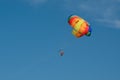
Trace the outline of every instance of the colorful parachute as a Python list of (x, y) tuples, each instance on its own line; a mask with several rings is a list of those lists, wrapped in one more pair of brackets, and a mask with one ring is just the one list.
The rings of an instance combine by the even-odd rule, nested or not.
[(70, 27), (71, 25), (73, 29), (72, 34), (78, 38), (84, 36), (84, 35), (89, 36), (91, 35), (91, 28), (89, 23), (83, 19), (76, 15), (72, 15), (68, 18), (68, 22), (70, 25)]

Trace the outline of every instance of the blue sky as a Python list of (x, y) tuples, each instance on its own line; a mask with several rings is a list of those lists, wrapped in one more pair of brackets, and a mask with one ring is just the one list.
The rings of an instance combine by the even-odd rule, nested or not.
[[(120, 15), (119, 17), (120, 11), (120, 0), (108, 0), (110, 1), (104, 0), (99, 1), (97, 0), (79, 0), (81, 1), (75, 0), (47, 0), (1, 0), (0, 3), (0, 80), (120, 80), (120, 34)], [(80, 16), (86, 20), (90, 23), (93, 31), (91, 37), (84, 36), (81, 38), (75, 38), (71, 33), (72, 29), (67, 22), (68, 15), (75, 14)], [(60, 48), (64, 48), (65, 55), (62, 57), (60, 57), (58, 52)]]

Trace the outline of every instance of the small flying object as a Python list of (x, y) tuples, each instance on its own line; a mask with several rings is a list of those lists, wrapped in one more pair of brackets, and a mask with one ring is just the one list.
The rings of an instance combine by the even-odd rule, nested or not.
[(60, 56), (63, 56), (64, 55), (64, 51), (65, 50), (61, 49), (59, 51)]

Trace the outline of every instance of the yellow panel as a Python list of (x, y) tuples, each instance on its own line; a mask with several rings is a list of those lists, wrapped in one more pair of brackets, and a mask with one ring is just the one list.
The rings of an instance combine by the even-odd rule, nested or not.
[(75, 35), (76, 35), (77, 31), (73, 29), (72, 34)]
[(76, 31), (80, 31), (79, 30), (81, 26), (85, 21), (82, 19), (80, 20), (78, 21), (80, 22), (77, 22), (74, 28)]
[(80, 37), (84, 35), (79, 32), (73, 29), (72, 33), (75, 37), (79, 38)]

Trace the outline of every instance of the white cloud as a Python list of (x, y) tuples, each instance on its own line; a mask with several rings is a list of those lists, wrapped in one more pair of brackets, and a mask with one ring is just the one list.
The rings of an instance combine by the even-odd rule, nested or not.
[(68, 5), (70, 9), (68, 10), (73, 9), (79, 12), (83, 12), (89, 16), (90, 17), (92, 18), (90, 19), (94, 18), (93, 20), (97, 21), (95, 22), (100, 22), (102, 24), (106, 24), (106, 26), (111, 26), (116, 28), (120, 28), (120, 15), (119, 17), (120, 13), (120, 0), (108, 0), (110, 1), (106, 0), (80, 0), (82, 1), (74, 0), (75, 1), (69, 0), (70, 1), (66, 0), (67, 4), (66, 2), (67, 7)]
[(35, 6), (38, 5), (43, 4), (47, 2), (47, 0), (23, 0), (25, 1), (31, 5)]
[(120, 20), (115, 19), (117, 20), (104, 19), (96, 19), (96, 21), (105, 25), (109, 25), (107, 26), (110, 27), (119, 28), (120, 30)]

